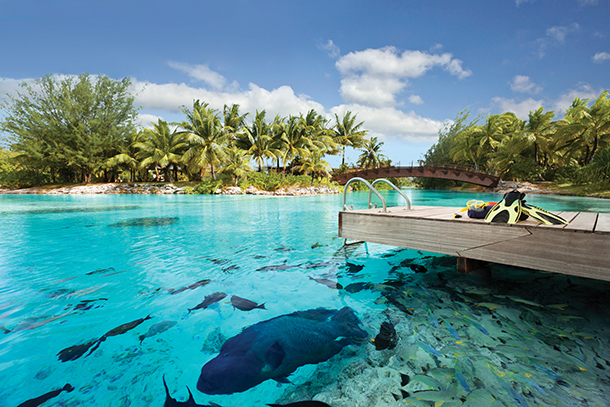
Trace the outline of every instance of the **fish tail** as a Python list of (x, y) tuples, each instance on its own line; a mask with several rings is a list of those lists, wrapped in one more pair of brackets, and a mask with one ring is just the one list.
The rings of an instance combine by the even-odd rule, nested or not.
[(102, 336), (95, 344), (93, 347), (85, 357), (89, 356), (90, 355), (100, 346), (101, 342), (105, 341), (106, 337), (107, 336)]
[(145, 317), (143, 321), (153, 318), (151, 315), (153, 314), (150, 314), (146, 317)]
[(141, 346), (143, 341), (146, 337), (145, 335), (141, 335), (139, 336), (140, 344)]
[(68, 383), (62, 388), (62, 391), (65, 391), (70, 392), (74, 390), (74, 387), (72, 386)]
[(265, 304), (264, 302), (263, 304), (258, 305), (254, 308), (262, 309), (265, 309), (266, 311)]

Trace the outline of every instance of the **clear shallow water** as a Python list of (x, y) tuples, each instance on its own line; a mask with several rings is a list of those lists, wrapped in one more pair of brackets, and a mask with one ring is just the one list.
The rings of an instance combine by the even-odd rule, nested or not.
[[(301, 197), (92, 195), (88, 196), (4, 196), (0, 197), (0, 327), (0, 405), (13, 406), (70, 383), (76, 390), (48, 401), (45, 405), (147, 406), (164, 404), (163, 374), (174, 397), (186, 401), (188, 385), (199, 403), (215, 402), (223, 406), (260, 406), (282, 400), (320, 399), (334, 406), (417, 405), (557, 405), (609, 405), (610, 364), (609, 283), (493, 265), (493, 282), (456, 274), (454, 258), (372, 244), (341, 250), (342, 239), (335, 239), (342, 196)], [(202, 365), (216, 356), (221, 343), (250, 325), (287, 313), (321, 307), (337, 309), (346, 306), (353, 308), (372, 339), (377, 334), (381, 322), (392, 319), (400, 338), (397, 348), (378, 352), (368, 343), (348, 347), (325, 363), (300, 367), (290, 378), (292, 384), (278, 384), (271, 379), (245, 392), (222, 396), (207, 396), (195, 388)], [(610, 200), (527, 195), (528, 202), (548, 210), (582, 210), (610, 212)], [(414, 205), (463, 206), (469, 199), (498, 200), (499, 195), (433, 191), (407, 190)], [(125, 333), (107, 338), (91, 355), (65, 362), (58, 360), (59, 351), (96, 340), (115, 327), (148, 316), (153, 317)], [(227, 302), (232, 294), (266, 304), (266, 310), (238, 311)], [(217, 290), (229, 296), (208, 309), (188, 311)], [(160, 321), (176, 321), (169, 329), (141, 341), (137, 338)], [(369, 197), (367, 193), (348, 194), (348, 203), (362, 208)], [(330, 278), (348, 289), (332, 289), (309, 278)], [(210, 278), (209, 284), (172, 295), (171, 291)], [(403, 204), (396, 193), (384, 192), (389, 205)], [(345, 261), (364, 267), (358, 273), (350, 273)], [(409, 375), (410, 382), (401, 387), (401, 373)], [(423, 265), (427, 273), (413, 272)]]

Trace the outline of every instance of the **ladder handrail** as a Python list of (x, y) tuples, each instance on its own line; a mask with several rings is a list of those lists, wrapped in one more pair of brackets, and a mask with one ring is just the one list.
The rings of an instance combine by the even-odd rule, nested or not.
[(385, 200), (373, 186), (369, 182), (362, 178), (358, 177), (353, 177), (346, 183), (344, 187), (343, 202), (343, 211), (347, 211), (351, 209), (346, 205), (346, 198), (348, 187), (353, 181), (362, 181), (365, 185), (369, 187), (369, 210), (371, 206), (370, 198), (371, 196), (371, 192), (374, 192), (380, 199), (383, 205), (383, 212), (387, 212), (387, 209)]
[[(411, 204), (409, 198), (397, 187), (391, 182), (389, 180), (382, 178), (378, 179), (377, 179), (371, 183), (371, 185), (374, 190), (374, 185), (378, 182), (384, 182), (388, 184), (389, 185), (403, 197), (404, 197), (407, 203), (407, 209), (411, 211)], [(371, 206), (371, 199), (372, 195), (371, 192), (372, 190), (370, 188), (369, 193), (369, 209)]]

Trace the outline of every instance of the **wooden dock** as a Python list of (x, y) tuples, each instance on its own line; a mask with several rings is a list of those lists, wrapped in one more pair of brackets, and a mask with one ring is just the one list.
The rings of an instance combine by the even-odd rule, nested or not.
[(339, 212), (339, 237), (456, 256), (458, 260), (458, 266), (479, 261), (491, 262), (603, 280), (610, 281), (610, 213), (572, 212), (553, 212), (568, 221), (569, 225), (542, 225), (530, 218), (513, 225), (494, 223), (486, 223), (482, 220), (469, 219), (464, 211), (461, 218), (452, 217), (461, 208), (449, 207), (413, 206), (411, 211), (404, 207), (391, 207), (384, 213), (380, 208)]

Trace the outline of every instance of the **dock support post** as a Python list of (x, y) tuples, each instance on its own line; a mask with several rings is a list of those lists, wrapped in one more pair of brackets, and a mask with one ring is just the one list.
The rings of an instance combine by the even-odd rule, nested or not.
[(487, 278), (491, 278), (491, 272), (489, 268), (485, 266), (484, 262), (478, 260), (459, 257), (457, 259), (457, 271), (460, 273), (468, 274), (479, 277)]

